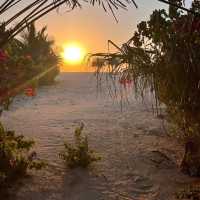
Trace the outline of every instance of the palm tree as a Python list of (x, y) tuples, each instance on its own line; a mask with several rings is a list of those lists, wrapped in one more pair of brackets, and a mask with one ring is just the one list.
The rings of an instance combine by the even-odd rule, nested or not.
[(22, 53), (22, 54), (31, 56), (31, 57), (36, 64), (45, 61), (47, 61), (50, 56), (52, 53), (53, 52), (52, 47), (54, 43), (54, 41), (50, 39), (49, 38), (47, 33), (46, 35), (46, 31), (47, 27), (46, 26), (41, 29), (41, 30), (37, 32), (35, 27), (34, 23), (33, 23), (29, 25), (26, 30), (22, 32), (21, 36), (21, 40), (20, 50)]
[(56, 55), (53, 49), (54, 41), (55, 40), (49, 39), (47, 32), (46, 34), (47, 27), (46, 26), (41, 29), (42, 30), (37, 31), (35, 26), (34, 23), (33, 23), (28, 26), (26, 30), (24, 30), (21, 34), (21, 38), (18, 42), (18, 50), (17, 50), (21, 55), (31, 59), (33, 64), (30, 69), (29, 68), (31, 74), (37, 74), (41, 72), (43, 72), (49, 68), (55, 66), (55, 69), (53, 70), (44, 77), (42, 82), (51, 82), (53, 81), (55, 77), (59, 72), (58, 64), (60, 59), (58, 55)]

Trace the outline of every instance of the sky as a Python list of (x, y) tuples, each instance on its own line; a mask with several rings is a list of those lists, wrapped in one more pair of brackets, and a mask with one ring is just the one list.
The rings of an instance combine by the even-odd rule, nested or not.
[(155, 8), (162, 8), (166, 7), (166, 5), (155, 0), (136, 0), (139, 7), (137, 10), (132, 3), (128, 8), (128, 11), (124, 10), (120, 10), (116, 11), (116, 15), (119, 22), (117, 23), (110, 12), (105, 14), (104, 10), (96, 5), (95, 7), (85, 3), (82, 9), (78, 8), (70, 12), (66, 12), (66, 8), (61, 9), (59, 13), (57, 13), (54, 11), (43, 18), (37, 22), (37, 26), (40, 27), (47, 25), (49, 35), (53, 37), (58, 45), (69, 42), (74, 41), (79, 43), (86, 48), (88, 52), (101, 52), (107, 50), (107, 40), (111, 40), (117, 44), (121, 45), (120, 44), (127, 41), (133, 34), (137, 24), (142, 20), (148, 19), (148, 17)]
[[(62, 6), (59, 11), (60, 12), (53, 11), (45, 16), (36, 23), (37, 28), (39, 29), (47, 24), (47, 30), (50, 37), (54, 39), (57, 47), (61, 47), (62, 45), (74, 42), (79, 44), (88, 53), (107, 52), (107, 41), (112, 40), (116, 44), (120, 46), (131, 38), (133, 34), (136, 29), (138, 23), (143, 20), (147, 20), (154, 9), (167, 8), (166, 4), (162, 3), (157, 0), (135, 0), (138, 6), (137, 10), (134, 5), (130, 4), (127, 11), (121, 9), (115, 12), (118, 20), (118, 24), (112, 15), (111, 12), (105, 13), (104, 10), (97, 5), (93, 7), (93, 6), (86, 3), (82, 4), (82, 9), (77, 8), (72, 11), (68, 12), (66, 7)], [(80, 68), (84, 65), (67, 65), (65, 64), (62, 70), (67, 71), (82, 71), (87, 70), (84, 68)], [(191, 0), (187, 0), (188, 4)]]
[[(97, 5), (94, 7), (91, 5), (84, 3), (82, 9), (78, 8), (70, 12), (66, 12), (66, 8), (61, 9), (59, 13), (57, 13), (54, 11), (41, 19), (37, 22), (37, 26), (41, 28), (42, 26), (47, 25), (48, 27), (48, 34), (56, 40), (56, 45), (61, 46), (68, 43), (75, 42), (82, 46), (86, 51), (90, 53), (103, 52), (107, 52), (107, 41), (111, 40), (119, 46), (126, 41), (131, 38), (133, 34), (136, 29), (137, 24), (142, 20), (147, 20), (149, 16), (155, 8), (165, 8), (166, 5), (155, 0), (135, 0), (140, 8), (136, 9), (133, 4), (129, 5), (128, 11), (124, 10), (120, 10), (116, 11), (116, 15), (118, 20), (118, 24), (112, 15), (111, 12), (105, 13), (104, 10)], [(67, 65), (65, 64), (62, 68), (62, 70), (67, 71), (83, 71), (88, 70), (82, 65)]]

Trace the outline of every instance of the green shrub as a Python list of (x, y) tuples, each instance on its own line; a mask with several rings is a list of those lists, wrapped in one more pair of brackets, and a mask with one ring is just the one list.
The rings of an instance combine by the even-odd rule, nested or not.
[(92, 162), (100, 160), (100, 157), (94, 154), (96, 153), (92, 150), (89, 150), (88, 141), (87, 136), (83, 136), (82, 133), (84, 126), (83, 122), (79, 127), (75, 129), (74, 138), (75, 143), (74, 145), (70, 144), (67, 142), (65, 142), (64, 147), (65, 147), (65, 151), (60, 154), (60, 156), (66, 163), (69, 168), (83, 167), (84, 168), (88, 167)]
[(34, 169), (38, 170), (45, 166), (44, 162), (38, 160), (37, 157), (36, 152), (30, 150), (34, 146), (34, 141), (25, 139), (22, 135), (17, 136), (14, 131), (5, 130), (2, 124), (0, 122), (0, 184), (2, 184), (9, 180), (26, 174), (28, 169)]

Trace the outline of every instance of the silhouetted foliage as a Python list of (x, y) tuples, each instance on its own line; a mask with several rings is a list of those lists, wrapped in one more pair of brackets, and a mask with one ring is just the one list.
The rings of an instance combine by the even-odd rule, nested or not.
[[(165, 103), (170, 121), (174, 126), (176, 133), (186, 141), (185, 154), (181, 166), (184, 172), (194, 175), (200, 175), (200, 123), (200, 66), (200, 18), (197, 7), (197, 1), (194, 1), (191, 10), (195, 10), (196, 15), (190, 12), (186, 13), (176, 7), (170, 5), (168, 12), (165, 10), (155, 10), (151, 15), (149, 20), (140, 22), (137, 26), (137, 30), (132, 38), (119, 49), (119, 52), (112, 54), (96, 54), (93, 56), (104, 58), (104, 65), (101, 64), (98, 68), (98, 71), (107, 69), (112, 74), (117, 73), (130, 78), (134, 81), (135, 87), (135, 91), (142, 95), (145, 89), (151, 89), (155, 96), (158, 103)], [(179, 6), (183, 6), (181, 1), (175, 1)]]

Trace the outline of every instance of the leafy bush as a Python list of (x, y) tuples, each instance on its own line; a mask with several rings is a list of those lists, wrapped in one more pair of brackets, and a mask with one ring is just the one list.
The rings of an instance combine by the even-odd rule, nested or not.
[[(59, 56), (55, 52), (53, 48), (54, 41), (49, 39), (48, 34), (46, 34), (46, 26), (41, 31), (37, 31), (34, 24), (30, 24), (27, 28), (21, 35), (21, 37), (10, 40), (3, 49), (0, 49), (0, 66), (1, 64), (0, 73), (0, 97), (9, 95), (11, 90), (16, 87), (30, 80), (34, 77), (41, 73), (49, 71), (44, 75), (38, 81), (39, 84), (54, 83), (54, 79), (59, 73), (59, 69), (58, 65), (59, 61)], [(54, 70), (47, 71), (54, 66)]]
[[(120, 52), (105, 55), (101, 54), (96, 54), (96, 56), (104, 57), (105, 61), (103, 66), (99, 65), (98, 70), (104, 67), (112, 69), (111, 73), (116, 72), (122, 76), (129, 77), (134, 81), (135, 91), (142, 95), (146, 89), (151, 90), (156, 99), (157, 106), (161, 103), (166, 105), (169, 119), (175, 130), (177, 135), (185, 141), (185, 155), (181, 166), (185, 172), (191, 175), (200, 175), (200, 100), (200, 43), (200, 28), (199, 5), (198, 1), (193, 1), (191, 10), (197, 14), (186, 13), (181, 11), (175, 6), (170, 5), (168, 11), (164, 10), (155, 10), (150, 16), (149, 20), (140, 22), (137, 26), (137, 30), (132, 37), (127, 43), (123, 44)], [(173, 3), (183, 7), (182, 0), (174, 0)]]
[(35, 26), (33, 23), (28, 26), (26, 30), (22, 32), (20, 40), (18, 40), (17, 50), (19, 54), (24, 55), (29, 58), (33, 60), (34, 65), (35, 66), (31, 69), (37, 72), (45, 71), (43, 70), (46, 69), (50, 67), (58, 64), (59, 60), (58, 54), (57, 56), (54, 49), (53, 51), (54, 40), (50, 39), (47, 33), (46, 34), (47, 26), (43, 27), (40, 31), (37, 31)]
[(96, 161), (100, 160), (100, 157), (96, 155), (95, 154), (93, 150), (89, 150), (88, 141), (87, 136), (83, 136), (82, 133), (84, 126), (83, 122), (80, 126), (81, 127), (76, 128), (74, 135), (75, 145), (72, 145), (67, 142), (64, 144), (65, 150), (65, 151), (60, 154), (60, 156), (66, 163), (69, 168), (81, 167), (85, 168), (93, 162)]
[(37, 157), (36, 152), (30, 150), (34, 146), (34, 141), (25, 139), (22, 135), (17, 136), (14, 131), (5, 130), (2, 124), (0, 124), (0, 184), (2, 184), (11, 179), (15, 177), (15, 178), (26, 174), (28, 169), (33, 169), (40, 170), (45, 165), (44, 162), (38, 160)]

